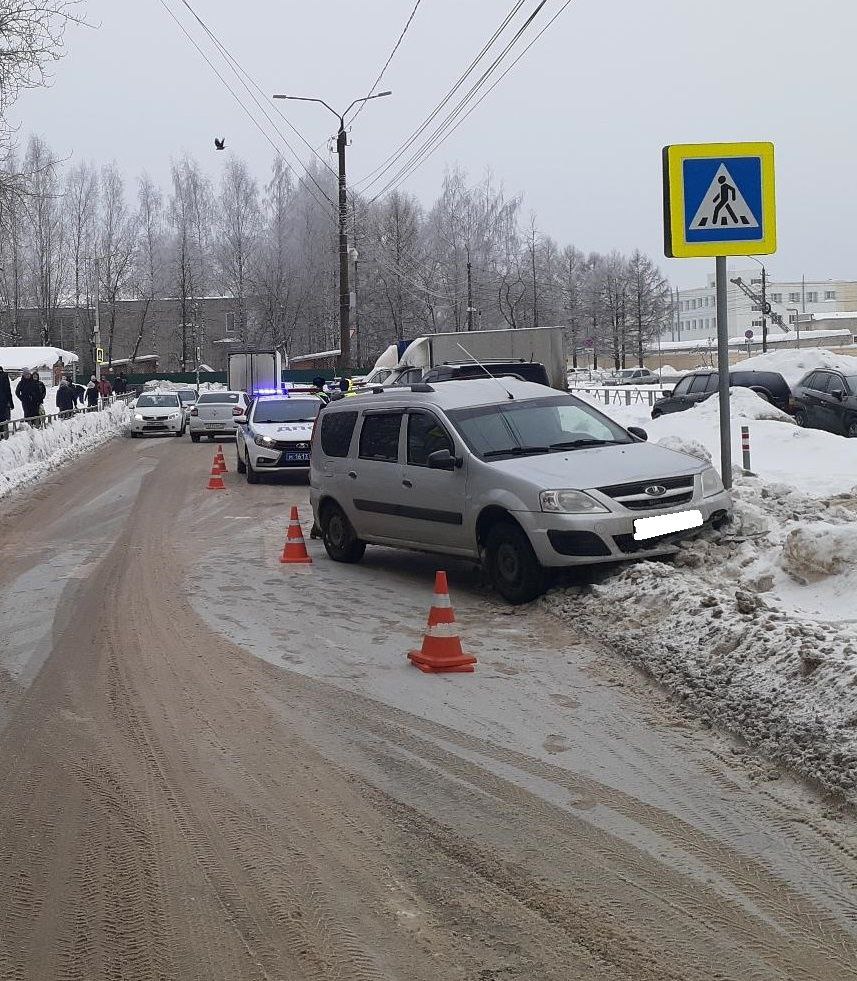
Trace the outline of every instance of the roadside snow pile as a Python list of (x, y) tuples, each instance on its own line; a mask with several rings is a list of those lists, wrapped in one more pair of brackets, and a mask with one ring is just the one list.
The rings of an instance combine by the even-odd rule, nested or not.
[(737, 733), (759, 750), (827, 787), (857, 797), (857, 495), (821, 500), (798, 493), (790, 486), (739, 477), (734, 490), (736, 517), (731, 527), (685, 544), (673, 561), (645, 562), (597, 573), (592, 584), (553, 591), (543, 601), (548, 609), (630, 659), (712, 723)]
[(803, 348), (772, 351), (743, 360), (733, 365), (733, 370), (775, 371), (780, 373), (792, 388), (810, 371), (817, 368), (837, 369), (848, 375), (857, 375), (857, 357), (846, 355), (836, 354), (825, 348)]
[(117, 435), (130, 420), (130, 411), (124, 403), (118, 402), (104, 410), (90, 413), (80, 413), (68, 420), (57, 421), (42, 428), (28, 428), (0, 442), (0, 498), (20, 486), (38, 478)]
[[(173, 382), (166, 380), (150, 380), (144, 383), (143, 388), (146, 391), (186, 391), (190, 389), (196, 389), (196, 382), (180, 383)], [(199, 388), (199, 392), (222, 391), (226, 389), (225, 384), (214, 382), (201, 382)]]
[[(857, 492), (857, 442), (832, 433), (798, 427), (792, 418), (747, 389), (733, 387), (731, 391), (732, 458), (735, 468), (742, 467), (741, 426), (748, 425), (750, 430), (752, 471), (762, 478), (791, 485), (795, 488), (819, 497), (840, 493)], [(637, 425), (646, 429), (650, 441), (680, 450), (680, 444), (700, 444), (719, 470), (720, 449), (719, 436), (719, 405), (716, 397), (711, 397), (691, 409), (651, 419), (649, 406), (639, 403), (628, 406), (620, 404), (600, 405), (590, 397), (589, 402), (624, 426)], [(703, 458), (698, 451), (691, 454)]]

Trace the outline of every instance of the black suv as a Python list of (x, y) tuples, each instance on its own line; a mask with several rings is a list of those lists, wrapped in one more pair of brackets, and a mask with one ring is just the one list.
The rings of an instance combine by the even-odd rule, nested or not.
[(847, 375), (834, 370), (818, 369), (808, 373), (795, 387), (792, 400), (794, 416), (799, 425), (857, 438), (857, 375)]
[[(682, 378), (672, 391), (656, 402), (651, 413), (653, 420), (664, 414), (686, 410), (710, 397), (718, 391), (719, 373), (715, 371), (694, 372)], [(784, 411), (790, 411), (791, 392), (787, 383), (781, 374), (775, 372), (730, 370), (729, 379), (730, 387), (742, 387), (749, 388), (762, 398)]]
[(427, 370), (420, 381), (427, 384), (451, 380), (472, 380), (486, 377), (486, 371), (493, 377), (513, 376), (525, 381), (550, 386), (548, 375), (544, 364), (538, 362), (516, 361), (491, 361), (483, 361), (481, 365), (471, 362), (447, 363)]

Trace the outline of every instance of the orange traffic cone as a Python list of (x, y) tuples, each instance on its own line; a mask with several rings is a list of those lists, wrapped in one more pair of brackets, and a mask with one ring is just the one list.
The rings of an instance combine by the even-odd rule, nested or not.
[(220, 469), (221, 473), (225, 473), (228, 472), (223, 451), (222, 444), (218, 444), (217, 452), (215, 456), (215, 460)]
[(210, 473), (210, 477), (207, 489), (210, 490), (226, 490), (225, 485), (222, 478), (221, 473), (217, 467), (213, 465)]
[(439, 570), (436, 574), (433, 602), (428, 618), (428, 623), (420, 651), (411, 651), (408, 656), (412, 663), (427, 673), (456, 672), (473, 672), (476, 658), (463, 653), (455, 621), (455, 617), (449, 596), (446, 573)]
[(280, 560), (281, 564), (311, 564), (312, 560), (307, 551), (305, 542), (299, 519), (297, 506), (291, 506), (290, 522), (282, 556)]

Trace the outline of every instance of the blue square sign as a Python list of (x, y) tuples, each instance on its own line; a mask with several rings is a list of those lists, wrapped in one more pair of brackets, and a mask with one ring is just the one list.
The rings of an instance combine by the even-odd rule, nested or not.
[(773, 145), (769, 143), (674, 144), (664, 148), (665, 253), (672, 257), (714, 256), (768, 254), (776, 250), (776, 223)]

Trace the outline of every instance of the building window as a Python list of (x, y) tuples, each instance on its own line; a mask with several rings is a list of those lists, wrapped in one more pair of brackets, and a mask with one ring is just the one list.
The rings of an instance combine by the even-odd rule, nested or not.
[(798, 292), (791, 292), (788, 294), (789, 302), (795, 303), (800, 302), (801, 298), (801, 294)]
[(810, 291), (806, 295), (807, 302), (812, 303), (817, 303), (819, 295), (817, 291)]
[(225, 331), (227, 336), (233, 335), (235, 331), (235, 312), (227, 312), (225, 319)]
[(824, 296), (825, 300), (836, 300), (836, 290), (831, 290), (829, 291), (825, 291)]
[(771, 301), (775, 303), (782, 303), (782, 293), (771, 293)]

